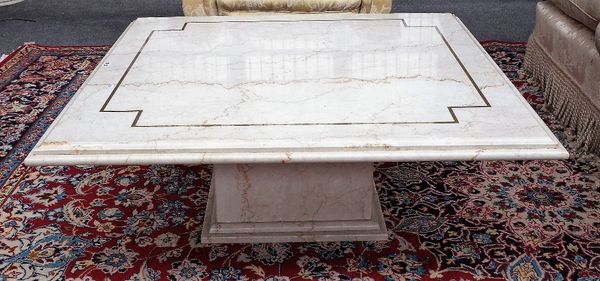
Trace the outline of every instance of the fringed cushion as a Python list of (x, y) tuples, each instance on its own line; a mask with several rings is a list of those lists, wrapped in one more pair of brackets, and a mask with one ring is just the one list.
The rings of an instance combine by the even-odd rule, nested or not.
[(556, 65), (537, 42), (534, 36), (531, 36), (528, 42), (527, 50), (525, 58), (525, 70), (531, 74), (540, 82), (544, 89), (544, 94), (546, 97), (546, 102), (549, 108), (560, 122), (576, 130), (577, 134), (577, 140), (576, 147), (581, 152), (589, 152), (600, 154), (600, 109), (592, 105), (589, 100), (576, 83)]
[(525, 61), (525, 68), (541, 81), (544, 86), (548, 104), (551, 109), (563, 123), (576, 129), (582, 149), (587, 151), (600, 152), (600, 55), (595, 45), (595, 37), (594, 32), (563, 13), (550, 2), (546, 1), (537, 3), (536, 25), (528, 45)]

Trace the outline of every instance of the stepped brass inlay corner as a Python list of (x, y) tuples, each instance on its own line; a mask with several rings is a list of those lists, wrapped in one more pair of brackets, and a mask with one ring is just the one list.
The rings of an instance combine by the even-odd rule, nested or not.
[[(462, 62), (441, 31), (437, 26), (409, 26), (404, 19), (380, 19), (366, 18), (364, 19), (337, 19), (279, 20), (262, 20), (258, 21), (240, 20), (206, 21), (207, 22), (197, 21), (185, 22), (181, 29), (169, 29), (153, 30), (149, 33), (144, 42), (111, 92), (109, 96), (102, 106), (99, 112), (116, 113), (122, 112), (137, 113), (130, 127), (237, 127), (260, 126), (302, 126), (361, 125), (394, 125), (423, 124), (456, 124), (460, 123), (453, 109), (470, 108), (487, 108), (491, 107), (489, 102)], [(279, 123), (251, 124), (214, 124), (192, 125), (139, 125), (138, 123), (144, 110), (109, 110), (107, 108), (114, 95), (154, 34), (156, 32), (178, 32), (186, 30), (188, 24), (217, 24), (227, 22), (242, 22), (253, 23), (276, 22), (308, 22), (339, 21), (391, 21), (401, 21), (404, 27), (423, 27), (434, 28), (441, 38), (444, 43), (471, 83), (484, 103), (484, 105), (460, 106), (448, 106), (447, 109), (452, 119), (451, 121), (433, 121), (393, 122), (346, 122), (324, 123)]]

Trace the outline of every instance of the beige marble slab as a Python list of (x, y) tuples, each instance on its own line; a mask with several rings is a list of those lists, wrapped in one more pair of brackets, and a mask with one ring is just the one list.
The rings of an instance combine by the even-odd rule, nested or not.
[(460, 21), (451, 14), (331, 15), (290, 15), (231, 17), (141, 18), (132, 23), (26, 159), (28, 165), (73, 164), (244, 163), (317, 162), (346, 162), (566, 158), (568, 154), (553, 135)]

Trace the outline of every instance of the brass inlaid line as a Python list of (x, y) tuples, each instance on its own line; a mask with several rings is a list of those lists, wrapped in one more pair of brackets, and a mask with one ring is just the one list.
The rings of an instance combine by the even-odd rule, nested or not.
[(241, 124), (237, 123), (225, 124), (213, 124), (191, 125), (138, 125), (137, 122), (141, 114), (142, 110), (134, 110), (130, 111), (117, 111), (120, 112), (132, 112), (139, 111), (131, 127), (240, 127), (263, 126), (325, 126), (334, 125), (339, 126), (346, 125), (385, 125), (408, 124), (449, 124), (458, 123), (453, 113), (450, 113), (454, 120), (452, 121), (422, 121), (400, 122), (378, 122), (374, 123), (370, 122), (346, 122), (324, 123), (311, 122), (301, 123), (261, 123)]
[[(459, 121), (453, 109), (466, 108), (487, 108), (491, 107), (489, 102), (460, 59), (445, 37), (437, 26), (409, 26), (404, 19), (372, 19), (329, 19), (285, 20), (262, 20), (258, 21), (242, 20), (229, 20), (210, 22), (185, 22), (181, 29), (174, 29), (152, 30), (133, 59), (101, 108), (99, 112), (109, 112), (113, 113), (122, 112), (135, 112), (136, 115), (130, 127), (142, 127), (146, 128), (151, 127), (237, 127), (260, 126), (300, 126), (361, 125), (396, 125), (419, 124), (457, 124)], [(108, 105), (144, 49), (155, 32), (170, 32), (183, 31), (187, 28), (188, 24), (211, 24), (227, 22), (242, 22), (253, 23), (276, 22), (318, 22), (341, 21), (381, 21), (386, 20), (401, 21), (404, 27), (423, 27), (434, 28), (440, 36), (447, 47), (483, 101), (485, 105), (457, 106), (448, 106), (447, 108), (452, 118), (452, 121), (423, 121), (401, 122), (344, 122), (322, 123), (282, 123), (226, 124), (180, 125), (139, 125), (138, 123), (144, 110), (111, 110), (107, 109)]]

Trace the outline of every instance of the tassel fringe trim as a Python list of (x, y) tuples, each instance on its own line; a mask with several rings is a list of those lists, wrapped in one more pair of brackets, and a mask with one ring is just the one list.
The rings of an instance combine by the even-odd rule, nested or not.
[(559, 122), (575, 130), (576, 134), (576, 140), (573, 148), (579, 153), (589, 153), (600, 154), (600, 109), (594, 107), (589, 100), (573, 80), (566, 75), (562, 71), (545, 52), (532, 35), (528, 42), (524, 63), (524, 70), (538, 80), (543, 88), (547, 106)]

